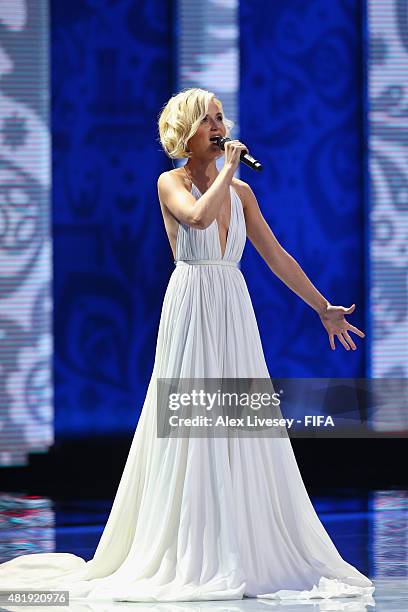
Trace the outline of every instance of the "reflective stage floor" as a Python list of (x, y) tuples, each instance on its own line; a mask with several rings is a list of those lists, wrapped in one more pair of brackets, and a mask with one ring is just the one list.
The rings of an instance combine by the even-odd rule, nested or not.
[[(345, 559), (374, 581), (376, 588), (374, 596), (363, 600), (358, 598), (330, 599), (314, 599), (306, 603), (246, 598), (229, 602), (129, 603), (122, 602), (114, 604), (70, 602), (69, 610), (98, 611), (127, 609), (171, 611), (186, 610), (247, 611), (273, 609), (289, 612), (301, 610), (305, 612), (312, 611), (362, 610), (408, 611), (408, 492), (403, 490), (358, 492), (341, 490), (334, 495), (311, 495), (312, 502), (327, 531), (341, 554)], [(22, 554), (45, 552), (70, 552), (87, 560), (92, 558), (110, 511), (113, 500), (58, 500), (45, 497), (35, 497), (16, 492), (12, 493), (0, 493), (0, 563)], [(54, 610), (68, 609), (60, 606)]]

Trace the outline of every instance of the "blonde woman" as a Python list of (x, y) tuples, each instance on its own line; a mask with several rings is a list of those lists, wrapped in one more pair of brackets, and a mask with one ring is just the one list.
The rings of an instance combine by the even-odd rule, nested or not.
[(183, 167), (163, 173), (158, 180), (158, 192), (166, 230), (176, 265), (166, 290), (159, 327), (154, 367), (142, 411), (110, 515), (93, 558), (87, 562), (69, 553), (32, 555), (17, 558), (0, 566), (1, 589), (14, 588), (21, 583), (32, 588), (69, 588), (72, 600), (79, 597), (142, 601), (238, 600), (245, 597), (298, 598), (372, 595), (374, 584), (354, 567), (343, 560), (320, 521), (307, 494), (288, 437), (157, 437), (157, 379), (226, 378), (270, 378), (249, 293), (239, 266), (247, 235), (273, 272), (319, 314), (333, 350), (335, 334), (347, 351), (356, 347), (348, 332), (365, 335), (343, 318), (354, 309), (331, 305), (315, 288), (291, 256), (279, 244), (262, 215), (250, 185), (233, 177), (245, 145), (236, 139), (226, 143), (223, 169), (218, 171), (215, 160), (223, 154), (210, 138), (228, 135), (233, 124), (224, 116), (222, 104), (212, 92), (196, 88), (185, 90), (170, 98), (159, 116), (159, 136), (167, 156), (188, 159)]

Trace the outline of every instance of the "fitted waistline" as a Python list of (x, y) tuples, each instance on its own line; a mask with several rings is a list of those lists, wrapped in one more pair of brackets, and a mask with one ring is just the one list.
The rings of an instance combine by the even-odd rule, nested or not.
[(240, 268), (240, 262), (226, 260), (220, 259), (196, 259), (194, 260), (174, 260), (175, 265), (221, 265), (235, 267)]

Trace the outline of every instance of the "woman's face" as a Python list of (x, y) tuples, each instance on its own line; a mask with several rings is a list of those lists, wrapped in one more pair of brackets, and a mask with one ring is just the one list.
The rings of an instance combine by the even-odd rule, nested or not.
[(206, 117), (202, 121), (197, 131), (192, 138), (188, 141), (187, 145), (194, 157), (201, 158), (211, 158), (215, 159), (222, 156), (224, 153), (216, 144), (210, 141), (210, 138), (217, 136), (226, 136), (226, 127), (223, 121), (223, 114), (216, 102), (211, 98), (208, 108)]

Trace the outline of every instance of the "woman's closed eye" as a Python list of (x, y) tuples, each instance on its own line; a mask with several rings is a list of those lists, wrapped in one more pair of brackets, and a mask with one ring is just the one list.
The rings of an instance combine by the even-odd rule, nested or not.
[[(221, 115), (217, 117), (217, 120), (222, 122), (223, 120), (223, 119), (222, 115)], [(208, 116), (207, 116), (203, 118), (202, 121), (203, 122), (208, 121)]]

